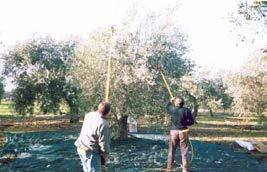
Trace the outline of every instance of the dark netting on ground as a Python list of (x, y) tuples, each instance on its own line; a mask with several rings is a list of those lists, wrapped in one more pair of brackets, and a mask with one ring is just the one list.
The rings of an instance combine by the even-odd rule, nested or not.
[[(7, 141), (2, 151), (1, 156), (3, 156), (9, 153), (17, 155), (15, 159), (9, 163), (0, 165), (0, 171), (7, 172), (26, 172), (55, 171), (59, 172), (68, 171), (75, 172), (82, 171), (79, 158), (76, 153), (76, 149), (72, 142), (78, 137), (78, 132), (62, 131), (45, 132), (11, 133), (7, 134), (6, 137)], [(132, 138), (126, 141), (116, 141), (112, 142), (112, 147), (110, 156), (108, 162), (108, 168), (109, 172), (123, 172), (158, 171), (165, 167), (167, 155), (167, 141), (160, 141), (136, 138)], [(267, 166), (266, 162), (257, 160), (249, 154), (243, 153), (229, 146), (205, 143), (197, 141), (192, 141), (195, 149), (195, 157), (192, 163), (192, 170), (195, 171), (238, 171), (242, 172), (247, 171), (267, 171)], [(180, 167), (180, 153), (178, 149), (176, 166)], [(153, 139), (152, 135), (147, 135)]]

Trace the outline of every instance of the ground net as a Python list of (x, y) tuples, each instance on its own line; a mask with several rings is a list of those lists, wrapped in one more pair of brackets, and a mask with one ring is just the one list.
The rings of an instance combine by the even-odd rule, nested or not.
[[(6, 143), (1, 153), (2, 157), (8, 153), (15, 154), (17, 158), (9, 163), (0, 165), (0, 172), (22, 172), (26, 171), (35, 172), (44, 171), (48, 172), (57, 171), (73, 171), (77, 172), (82, 170), (79, 158), (76, 152), (76, 148), (73, 144), (78, 135), (79, 131), (45, 131), (41, 132), (13, 133), (7, 133), (6, 138)], [(111, 147), (112, 148), (108, 162), (108, 171), (113, 172), (128, 172), (151, 171), (162, 171), (166, 164), (167, 152), (167, 144), (166, 138), (162, 135), (139, 135), (140, 138), (131, 138), (126, 141), (113, 141)], [(197, 141), (193, 141), (193, 145), (195, 149), (195, 157), (192, 163), (192, 171), (243, 171), (267, 171), (267, 163), (256, 159), (248, 153), (241, 152), (229, 146), (205, 143)], [(178, 149), (176, 156), (176, 162), (177, 170), (180, 165), (180, 152)]]

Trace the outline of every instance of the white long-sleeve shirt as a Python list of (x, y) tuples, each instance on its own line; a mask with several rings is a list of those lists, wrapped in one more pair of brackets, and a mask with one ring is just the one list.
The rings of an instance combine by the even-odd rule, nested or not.
[(75, 146), (82, 148), (86, 148), (91, 151), (102, 154), (106, 155), (109, 153), (110, 149), (110, 141), (109, 124), (107, 120), (101, 117), (101, 114), (98, 112), (91, 112), (87, 114), (86, 113), (84, 120), (80, 134), (78, 138), (75, 142)]

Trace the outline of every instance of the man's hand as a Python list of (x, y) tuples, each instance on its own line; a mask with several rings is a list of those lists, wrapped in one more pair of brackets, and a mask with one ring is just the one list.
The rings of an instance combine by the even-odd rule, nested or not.
[(172, 97), (170, 100), (171, 103), (173, 103), (175, 99), (175, 97)]

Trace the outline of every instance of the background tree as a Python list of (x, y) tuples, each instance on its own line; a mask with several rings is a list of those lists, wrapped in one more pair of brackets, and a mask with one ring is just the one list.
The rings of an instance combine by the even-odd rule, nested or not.
[[(235, 38), (234, 42), (235, 41), (237, 45), (248, 44), (253, 43), (256, 41), (261, 39), (265, 35), (266, 21), (265, 17), (267, 14), (265, 9), (267, 4), (267, 2), (265, 1), (256, 1), (244, 0), (240, 0), (236, 5), (235, 10), (234, 10), (230, 13), (229, 14), (229, 22), (230, 22), (228, 27), (232, 33)], [(231, 31), (236, 31), (234, 30), (238, 30), (238, 32), (233, 32)]]
[(199, 108), (203, 100), (204, 94), (203, 90), (200, 88), (200, 84), (199, 84), (197, 79), (196, 79), (192, 76), (188, 75), (190, 76), (185, 76), (181, 78), (179, 85), (179, 94), (184, 96), (186, 99), (187, 104), (191, 107), (193, 107), (193, 112), (195, 119), (195, 121), (198, 115)]
[(212, 117), (214, 116), (214, 112), (215, 110), (224, 109), (230, 108), (232, 102), (232, 98), (226, 93), (226, 88), (223, 83), (223, 79), (221, 78), (215, 78), (211, 79), (202, 79), (200, 83), (201, 89), (203, 90), (204, 96), (204, 100), (201, 106), (209, 110), (211, 118)]
[(226, 87), (224, 86), (222, 78), (199, 78), (192, 76), (185, 76), (181, 78), (179, 85), (179, 93), (186, 97), (189, 106), (193, 107), (193, 111), (195, 118), (197, 117), (199, 108), (201, 107), (204, 109), (210, 110), (209, 111), (212, 118), (214, 114), (214, 110), (225, 109), (223, 110), (230, 108), (232, 102), (232, 98), (226, 93)]
[(3, 84), (4, 80), (1, 76), (0, 79), (0, 104), (2, 99), (3, 99), (4, 95), (4, 82)]
[(266, 53), (266, 49), (262, 49), (255, 53), (254, 52), (254, 56), (249, 60), (247, 64), (242, 67), (241, 72), (233, 73), (229, 74), (225, 79), (225, 81), (228, 87), (227, 91), (233, 96), (233, 109), (235, 113), (240, 116), (257, 116), (260, 122), (262, 122), (264, 118), (263, 112), (266, 111), (267, 104), (266, 93), (266, 72), (267, 66)]
[(6, 76), (10, 76), (14, 79), (16, 86), (13, 97), (14, 98), (15, 108), (16, 112), (23, 115), (28, 114), (34, 114), (35, 105), (39, 106), (41, 111), (45, 114), (50, 113), (58, 113), (60, 110), (60, 106), (62, 102), (66, 102), (70, 110), (69, 110), (72, 117), (71, 121), (73, 121), (73, 117), (79, 113), (78, 106), (79, 88), (73, 84), (72, 80), (69, 74), (71, 68), (71, 64), (75, 56), (74, 49), (75, 44), (72, 42), (57, 42), (50, 38), (45, 38), (41, 39), (36, 39), (17, 45), (4, 56), (5, 62), (5, 69), (4, 73)]

